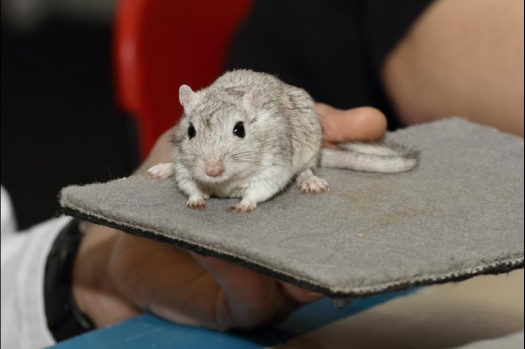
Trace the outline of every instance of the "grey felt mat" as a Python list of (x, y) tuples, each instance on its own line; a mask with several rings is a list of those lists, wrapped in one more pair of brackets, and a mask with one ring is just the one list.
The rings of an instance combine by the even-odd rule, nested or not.
[(118, 228), (122, 230), (235, 262), (270, 275), (337, 298), (364, 296), (421, 285), (461, 280), (478, 274), (499, 273), (523, 267), (524, 241), (524, 139), (502, 134), (495, 130), (472, 124), (460, 119), (450, 119), (389, 134), (389, 138), (421, 151), (421, 163), (417, 169), (408, 173), (389, 175), (362, 173), (344, 170), (321, 169), (317, 173), (330, 183), (332, 190), (327, 194), (316, 196), (304, 196), (294, 187), (249, 214), (231, 214), (225, 210), (237, 200), (210, 199), (205, 211), (192, 211), (185, 207), (186, 198), (178, 192), (172, 181), (160, 182), (143, 178), (129, 178), (108, 183), (68, 187), (61, 192), (61, 204), (65, 213)]

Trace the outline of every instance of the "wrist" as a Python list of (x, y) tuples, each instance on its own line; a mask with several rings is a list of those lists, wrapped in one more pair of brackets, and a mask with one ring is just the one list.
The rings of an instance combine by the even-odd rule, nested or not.
[(91, 319), (98, 329), (133, 317), (140, 313), (138, 309), (129, 302), (118, 292), (118, 288), (114, 283), (114, 279), (111, 275), (111, 268), (112, 250), (121, 232), (107, 227), (91, 224), (84, 224), (84, 237), (77, 254), (73, 268), (72, 287), (73, 296), (79, 309)]

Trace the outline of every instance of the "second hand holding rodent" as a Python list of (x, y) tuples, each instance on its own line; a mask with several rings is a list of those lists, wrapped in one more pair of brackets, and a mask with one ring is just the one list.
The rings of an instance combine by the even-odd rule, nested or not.
[(175, 130), (173, 138), (173, 162), (159, 164), (149, 169), (146, 176), (158, 179), (174, 177), (180, 190), (189, 196), (188, 207), (198, 209), (205, 208), (205, 200), (211, 196), (227, 198), (239, 197), (242, 201), (229, 209), (236, 212), (252, 212), (258, 203), (266, 201), (279, 193), (296, 177), (297, 185), (302, 193), (319, 194), (329, 190), (328, 182), (314, 175), (313, 170), (319, 166), (375, 172), (390, 173), (409, 171), (417, 165), (417, 153), (397, 146), (380, 143), (350, 143), (338, 144), (343, 150), (322, 149), (322, 128), (314, 101), (306, 91), (286, 84), (271, 75), (244, 70), (225, 73), (210, 87), (197, 92), (185, 85), (180, 88), (180, 101), (184, 108), (184, 115)]

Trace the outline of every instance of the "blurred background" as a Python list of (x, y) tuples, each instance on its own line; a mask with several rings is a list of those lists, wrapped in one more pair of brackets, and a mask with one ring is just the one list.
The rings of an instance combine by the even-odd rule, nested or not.
[(116, 0), (1, 0), (2, 21), (1, 42), (1, 135), (2, 183), (10, 193), (15, 206), (19, 227), (25, 228), (54, 216), (58, 209), (57, 194), (64, 185), (104, 181), (128, 175), (138, 163), (136, 134), (133, 120), (116, 107), (112, 61), (112, 25)]

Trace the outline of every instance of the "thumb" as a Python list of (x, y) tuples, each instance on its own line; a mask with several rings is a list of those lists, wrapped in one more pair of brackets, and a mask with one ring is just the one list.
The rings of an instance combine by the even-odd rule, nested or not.
[(376, 141), (381, 139), (386, 131), (387, 127), (387, 121), (385, 115), (380, 111), (374, 108), (368, 107), (364, 107), (347, 110), (339, 110), (324, 104), (317, 104), (317, 109), (320, 116), (323, 129), (323, 141), (326, 143), (341, 143), (353, 141)]

